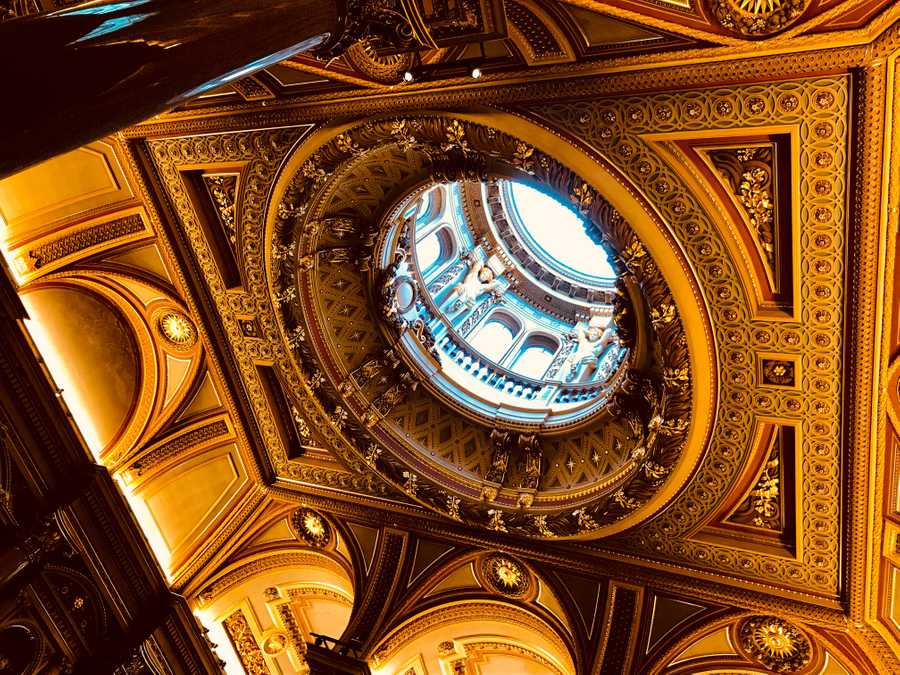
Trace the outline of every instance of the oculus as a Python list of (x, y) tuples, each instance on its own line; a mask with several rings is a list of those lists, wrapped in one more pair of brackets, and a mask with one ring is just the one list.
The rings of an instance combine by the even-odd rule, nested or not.
[(291, 363), (281, 363), (286, 392), (297, 410), (316, 410), (334, 452), (362, 471), (373, 472), (410, 498), (452, 519), (497, 531), (544, 538), (601, 536), (607, 528), (652, 501), (682, 458), (691, 419), (692, 380), (686, 335), (675, 300), (651, 254), (623, 216), (585, 179), (524, 141), (488, 127), (448, 116), (374, 120), (334, 134), (289, 163), (269, 215), (268, 282)]
[(623, 369), (627, 350), (620, 339), (614, 315), (615, 277), (605, 248), (588, 234), (590, 226), (579, 213), (556, 198), (525, 182), (502, 179), (477, 183), (460, 181), (415, 192), (400, 204), (399, 217), (382, 225), (387, 234), (380, 264), (384, 316), (401, 331), (400, 345), (436, 394), (449, 397), (479, 415), (506, 422), (551, 425), (569, 424), (599, 407)]

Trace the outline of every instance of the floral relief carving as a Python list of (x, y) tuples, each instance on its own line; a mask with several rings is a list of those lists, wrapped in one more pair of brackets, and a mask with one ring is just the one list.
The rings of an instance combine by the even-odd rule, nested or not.
[(714, 166), (731, 187), (735, 196), (744, 209), (752, 231), (756, 234), (757, 241), (771, 270), (775, 270), (776, 260), (776, 250), (774, 176), (774, 147), (750, 147), (746, 148), (713, 150), (708, 154)]
[[(746, 460), (750, 447), (750, 416), (755, 413), (804, 420), (807, 430), (797, 456), (816, 465), (839, 461), (840, 442), (834, 420), (842, 405), (840, 388), (827, 384), (841, 381), (841, 356), (836, 350), (842, 342), (844, 281), (842, 255), (846, 217), (842, 185), (846, 185), (848, 80), (844, 77), (825, 77), (721, 89), (702, 89), (627, 99), (610, 98), (556, 105), (519, 106), (547, 124), (581, 136), (620, 163), (624, 171), (654, 202), (695, 265), (701, 285), (711, 290), (708, 299), (720, 342), (719, 417), (707, 455), (687, 488), (659, 518), (612, 543), (622, 550), (719, 569), (725, 564), (739, 576), (766, 577), (831, 597), (839, 587), (837, 550), (839, 487), (827, 469), (804, 476), (797, 502), (798, 517), (810, 519), (803, 531), (802, 560), (733, 549), (680, 536), (717, 506), (717, 501)], [(705, 133), (714, 130), (740, 128), (751, 137), (777, 117), (780, 125), (794, 125), (801, 141), (795, 149), (802, 170), (795, 180), (804, 233), (794, 254), (804, 272), (799, 281), (800, 297), (812, 307), (808, 320), (780, 322), (750, 315), (744, 289), (734, 282), (739, 276), (714, 223), (680, 176), (643, 137), (658, 130), (653, 110), (664, 107), (676, 113), (666, 122), (668, 131)], [(751, 343), (796, 357), (802, 350), (813, 370), (804, 372), (800, 390), (756, 390), (761, 377), (741, 352)], [(733, 112), (726, 114), (717, 108), (715, 100), (727, 93)], [(826, 150), (832, 161), (816, 163), (815, 157)], [(662, 180), (670, 189), (661, 195), (653, 187)]]
[(223, 623), (244, 669), (250, 675), (269, 675), (269, 670), (262, 652), (242, 610), (236, 610), (225, 619)]
[(785, 620), (774, 616), (755, 616), (748, 619), (741, 624), (739, 631), (740, 647), (751, 657), (773, 673), (792, 673), (803, 669), (810, 661), (812, 657), (811, 643), (805, 634), (797, 627)]
[[(421, 472), (409, 471), (398, 458), (398, 444), (386, 443), (391, 453), (382, 452), (375, 467), (406, 494), (449, 515), (493, 530), (557, 536), (590, 535), (645, 504), (664, 481), (680, 451), (680, 441), (686, 433), (691, 383), (680, 317), (652, 259), (625, 222), (594, 189), (574, 175), (568, 175), (549, 158), (492, 129), (449, 118), (427, 117), (364, 123), (346, 131), (315, 151), (299, 170), (276, 209), (275, 252), (271, 271), (285, 334), (308, 333), (311, 326), (303, 320), (329, 307), (328, 316), (315, 322), (349, 338), (304, 339), (293, 344), (301, 371), (325, 371), (325, 378), (317, 394), (323, 406), (343, 412), (337, 427), (368, 466), (369, 429), (380, 429), (426, 399), (417, 393), (414, 403), (405, 403), (405, 394), (415, 388), (415, 382), (394, 381), (368, 354), (383, 348), (376, 340), (378, 315), (370, 313), (366, 306), (367, 286), (377, 285), (374, 295), (399, 283), (392, 275), (370, 279), (368, 269), (304, 264), (305, 260), (331, 245), (321, 228), (308, 225), (335, 217), (335, 212), (361, 223), (376, 214), (381, 192), (368, 185), (356, 187), (350, 175), (368, 176), (367, 162), (381, 161), (382, 181), (397, 185), (417, 175), (428, 175), (428, 163), (439, 162), (444, 177), (468, 176), (469, 166), (522, 162), (526, 155), (535, 177), (569, 193), (591, 220), (603, 223), (596, 235), (624, 254), (615, 260), (625, 279), (613, 302), (622, 343), (637, 339), (635, 302), (659, 305), (663, 313), (653, 325), (653, 340), (658, 340), (658, 353), (674, 377), (654, 380), (649, 374), (633, 381), (620, 374), (611, 386), (620, 393), (609, 397), (609, 411), (614, 417), (626, 409), (633, 413), (628, 442), (641, 445), (644, 451), (632, 456), (620, 451), (621, 460), (636, 463), (637, 471), (624, 474), (629, 486), (604, 501), (595, 501), (580, 519), (569, 512), (549, 516), (539, 527), (522, 513), (540, 501), (540, 452), (528, 451), (521, 461), (525, 475), (516, 480), (521, 489), (538, 489), (538, 494), (505, 494), (499, 465), (482, 473), (502, 488), (469, 496), (462, 492), (452, 495), (461, 501), (448, 500), (446, 488)], [(383, 302), (388, 329), (418, 337), (414, 326), (393, 320), (402, 311), (391, 293)], [(325, 363), (313, 344), (335, 344), (346, 364), (337, 370)], [(683, 422), (663, 434), (644, 428), (655, 414)], [(370, 228), (341, 234), (343, 241), (370, 240)], [(401, 244), (389, 253), (397, 266), (406, 259), (406, 247)], [(372, 257), (384, 255), (377, 235)], [(397, 140), (403, 139), (405, 154), (394, 149)], [(428, 347), (427, 335), (419, 341)], [(300, 292), (287, 294), (296, 285)]]

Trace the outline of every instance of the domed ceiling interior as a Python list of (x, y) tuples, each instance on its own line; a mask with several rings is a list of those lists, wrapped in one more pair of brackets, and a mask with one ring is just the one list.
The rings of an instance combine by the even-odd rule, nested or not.
[(879, 1), (485, 0), (432, 5), (433, 47), (398, 53), (377, 42), (360, 43), (332, 62), (302, 54), (128, 130), (0, 182), (4, 251), (31, 317), (31, 333), (96, 459), (118, 478), (171, 584), (226, 647), (228, 672), (301, 672), (314, 633), (341, 640), (376, 674), (503, 673), (898, 672), (900, 612), (893, 589), (900, 571), (895, 470), (898, 333), (893, 305), (897, 201), (894, 77), (900, 40), (898, 7)]

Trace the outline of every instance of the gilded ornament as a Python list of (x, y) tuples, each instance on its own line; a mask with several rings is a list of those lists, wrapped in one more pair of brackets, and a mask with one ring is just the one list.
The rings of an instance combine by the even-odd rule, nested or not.
[(599, 525), (585, 510), (577, 510), (572, 514), (576, 517), (577, 527), (580, 532), (589, 532), (598, 529)]
[(641, 470), (649, 481), (656, 483), (664, 479), (669, 472), (668, 468), (652, 461), (646, 461), (641, 466)]
[(710, 6), (713, 14), (722, 26), (738, 34), (750, 37), (762, 37), (784, 29), (800, 17), (810, 0), (710, 0)]
[(416, 474), (404, 470), (403, 475), (405, 480), (403, 486), (404, 491), (412, 496), (416, 495), (418, 488), (418, 478)]
[(334, 425), (339, 429), (343, 429), (345, 426), (349, 418), (349, 414), (347, 410), (341, 406), (337, 406), (332, 414), (331, 418)]
[(783, 619), (773, 616), (753, 616), (743, 622), (739, 630), (740, 645), (745, 653), (771, 671), (778, 673), (790, 673), (800, 671), (809, 664), (812, 656), (812, 646), (806, 635), (797, 627)]
[(456, 651), (454, 643), (451, 641), (442, 641), (438, 646), (438, 655), (443, 658), (454, 654)]
[(460, 508), (461, 500), (457, 497), (453, 495), (447, 495), (446, 502), (448, 516), (456, 520), (460, 520)]
[(234, 646), (243, 667), (248, 675), (269, 675), (269, 670), (266, 664), (264, 656), (242, 611), (237, 609), (222, 622)]
[(553, 538), (557, 535), (548, 527), (546, 515), (536, 515), (531, 518), (537, 533), (541, 536), (549, 538)]
[(365, 451), (364, 458), (367, 465), (373, 468), (376, 467), (376, 463), (382, 452), (382, 448), (378, 445), (374, 443), (370, 443)]
[(321, 548), (328, 545), (331, 540), (331, 527), (325, 518), (320, 514), (312, 509), (304, 508), (300, 508), (293, 512), (291, 519), (291, 526), (300, 539), (313, 546)]
[(779, 499), (779, 481), (778, 474), (779, 460), (777, 456), (766, 463), (760, 478), (751, 493), (753, 508), (756, 513), (753, 520), (754, 524), (761, 527), (770, 523), (780, 512)]
[(503, 520), (503, 516), (502, 511), (495, 509), (489, 509), (487, 512), (488, 518), (488, 522), (487, 524), (488, 528), (494, 531), (507, 532), (506, 526)]
[(190, 349), (197, 341), (197, 332), (193, 323), (184, 313), (177, 310), (165, 310), (158, 315), (156, 325), (163, 338), (173, 347), (180, 350)]
[(585, 211), (594, 203), (594, 192), (587, 183), (582, 183), (574, 188), (572, 192), (572, 200), (580, 211)]
[(534, 160), (533, 162), (534, 149), (533, 147), (521, 141), (516, 141), (515, 150), (513, 158), (513, 165), (527, 173), (533, 173)]
[(297, 409), (297, 408), (291, 405), (291, 412), (295, 427), (301, 440), (308, 441), (311, 435), (310, 429), (306, 420)]
[(282, 653), (288, 646), (288, 635), (281, 633), (277, 633), (267, 637), (263, 642), (262, 647), (262, 651), (267, 655), (272, 656), (276, 656)]
[(665, 303), (656, 308), (651, 308), (651, 321), (654, 327), (658, 328), (663, 325), (671, 323), (676, 317), (676, 309), (674, 305)]
[(640, 501), (637, 499), (626, 495), (624, 489), (620, 488), (611, 497), (613, 503), (625, 510), (632, 510), (636, 508), (640, 505)]
[(763, 384), (770, 385), (791, 387), (795, 386), (795, 366), (794, 361), (773, 359), (762, 359), (762, 376)]
[(769, 268), (774, 271), (776, 266), (775, 233), (776, 216), (774, 186), (774, 145), (755, 147), (717, 150), (710, 152), (710, 159), (723, 178), (727, 181), (739, 203), (743, 207), (751, 228), (764, 255)]
[(218, 216), (228, 235), (229, 242), (233, 247), (237, 242), (237, 235), (235, 217), (237, 182), (238, 174), (208, 174), (203, 176), (203, 181), (214, 203)]
[(531, 588), (531, 577), (526, 567), (518, 561), (508, 556), (501, 554), (490, 554), (481, 560), (481, 573), (491, 589), (507, 597), (518, 598), (525, 596)]

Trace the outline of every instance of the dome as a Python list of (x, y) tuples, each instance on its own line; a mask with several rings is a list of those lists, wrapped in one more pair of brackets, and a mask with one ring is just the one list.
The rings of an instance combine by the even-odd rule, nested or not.
[(615, 277), (605, 248), (588, 234), (591, 225), (579, 214), (548, 193), (520, 180), (501, 179), (493, 181), (459, 181), (422, 187), (404, 199), (385, 228), (389, 232), (380, 263), (392, 288), (394, 319), (416, 325), (430, 338), (426, 349), (415, 331), (405, 334), (400, 342), (435, 390), (480, 415), (496, 420), (549, 426), (573, 422), (598, 408), (622, 367), (628, 350), (619, 341), (612, 305)]
[(690, 427), (693, 394), (685, 331), (671, 291), (653, 257), (625, 218), (593, 187), (553, 158), (498, 130), (450, 118), (426, 117), (373, 121), (334, 136), (295, 168), (273, 210), (272, 287), (282, 331), (295, 368), (280, 364), (297, 416), (313, 420), (301, 430), (353, 464), (363, 465), (408, 497), (450, 518), (495, 530), (545, 538), (601, 536), (641, 508), (653, 509), (663, 500), (662, 485), (685, 462), (684, 439)]

